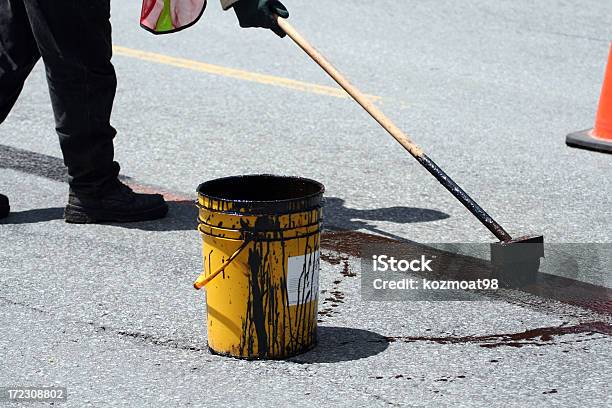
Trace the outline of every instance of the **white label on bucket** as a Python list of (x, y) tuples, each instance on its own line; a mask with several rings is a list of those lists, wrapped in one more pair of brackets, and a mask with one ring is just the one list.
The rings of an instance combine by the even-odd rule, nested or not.
[(318, 298), (319, 278), (319, 270), (320, 254), (318, 250), (303, 256), (288, 257), (287, 280), (287, 292), (289, 305), (294, 305), (307, 303), (313, 301)]

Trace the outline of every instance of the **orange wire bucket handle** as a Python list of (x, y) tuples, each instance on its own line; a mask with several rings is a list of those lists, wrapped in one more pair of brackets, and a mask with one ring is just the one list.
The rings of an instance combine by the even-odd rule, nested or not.
[(193, 284), (194, 288), (198, 290), (205, 286), (209, 283), (228, 267), (248, 245), (252, 240), (251, 236), (250, 238), (246, 238), (239, 248), (214, 272), (207, 276), (205, 271), (202, 272)]

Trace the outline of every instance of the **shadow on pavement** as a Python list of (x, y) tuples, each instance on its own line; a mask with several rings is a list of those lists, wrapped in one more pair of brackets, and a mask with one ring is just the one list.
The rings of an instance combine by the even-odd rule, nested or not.
[(402, 240), (402, 238), (381, 230), (366, 221), (384, 221), (404, 224), (422, 222), (429, 222), (450, 218), (448, 214), (437, 210), (411, 207), (394, 207), (371, 209), (365, 210), (349, 208), (345, 206), (345, 200), (337, 197), (325, 197), (324, 220), (325, 228), (332, 230), (346, 230), (351, 231), (362, 230), (366, 230), (395, 239)]
[(147, 231), (182, 231), (197, 230), (198, 218), (198, 210), (193, 200), (185, 200), (181, 201), (168, 201), (167, 203), (169, 208), (168, 215), (162, 219), (151, 221), (131, 223), (109, 223), (110, 226), (132, 229), (137, 229)]
[[(146, 231), (173, 231), (196, 230), (197, 226), (197, 209), (191, 199), (186, 201), (168, 201), (169, 213), (165, 218), (159, 220), (140, 222), (117, 224), (119, 223), (103, 223), (106, 225), (130, 229), (138, 229)], [(6, 219), (0, 220), (0, 224), (30, 224), (63, 219), (64, 207), (54, 207), (50, 208), (42, 208), (15, 212), (11, 212)]]
[(0, 220), (0, 224), (30, 224), (55, 220), (63, 219), (64, 207), (53, 207), (51, 208), (45, 208), (28, 210), (15, 212), (11, 212), (7, 218)]
[(344, 327), (319, 326), (318, 331), (318, 344), (314, 349), (304, 354), (294, 357), (287, 361), (300, 364), (323, 363), (332, 363), (357, 360), (373, 356), (378, 354), (386, 350), (389, 344), (387, 338), (374, 332), (366, 330)]
[[(434, 221), (449, 218), (449, 215), (436, 210), (406, 207), (394, 207), (363, 210), (345, 207), (345, 200), (335, 197), (327, 197), (324, 212), (325, 227), (332, 230), (339, 229), (352, 231), (361, 229), (365, 229), (395, 239), (402, 239), (370, 225), (367, 221), (385, 221), (399, 223), (410, 223)], [(169, 211), (168, 215), (163, 219), (151, 221), (121, 224), (117, 223), (107, 223), (112, 226), (130, 229), (138, 229), (146, 231), (176, 231), (197, 230), (197, 223), (198, 211), (193, 200), (184, 200), (180, 201), (168, 201)], [(54, 207), (29, 210), (11, 213), (7, 219), (0, 221), (0, 224), (26, 224), (50, 221), (63, 218), (63, 207)]]
[[(386, 221), (398, 223), (410, 223), (434, 221), (449, 218), (448, 214), (436, 210), (405, 207), (394, 207), (365, 210), (354, 209), (346, 207), (343, 199), (335, 197), (326, 197), (324, 212), (324, 223), (326, 228), (334, 229), (353, 230), (365, 229), (383, 235), (397, 239), (401, 239), (378, 229), (364, 221), (357, 220)], [(170, 208), (168, 216), (164, 219), (147, 222), (119, 224), (110, 224), (119, 227), (152, 231), (166, 231), (197, 230), (197, 223), (198, 211), (193, 200), (167, 202)]]

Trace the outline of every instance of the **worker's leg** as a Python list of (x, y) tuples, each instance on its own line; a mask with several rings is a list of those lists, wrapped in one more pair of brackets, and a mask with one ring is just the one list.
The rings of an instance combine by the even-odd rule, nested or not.
[(113, 161), (114, 150), (112, 141), (117, 131), (109, 124), (116, 86), (116, 78), (114, 68), (110, 61), (112, 51), (110, 18), (110, 0), (22, 0), (25, 4), (32, 29), (46, 68), (47, 79), (58, 133), (65, 163), (68, 169), (70, 187), (75, 191), (95, 195), (101, 194), (115, 183), (119, 170), (119, 165)]
[(113, 141), (116, 131), (109, 123), (117, 83), (114, 68), (110, 61), (112, 52), (110, 17), (110, 0), (23, 0), (37, 44), (45, 64), (49, 88), (64, 160), (68, 168), (70, 188), (69, 200), (65, 212), (65, 218), (67, 222), (137, 221), (162, 217), (167, 213), (167, 207), (161, 195), (153, 194), (136, 194), (118, 181), (119, 165), (113, 161), (114, 151)]
[(23, 87), (25, 80), (40, 57), (36, 43), (32, 34), (22, 0), (0, 0), (0, 124), (5, 120), (16, 101)]
[[(25, 80), (40, 57), (28, 20), (22, 0), (0, 0), (0, 124), (5, 120), (15, 103), (23, 87)], [(0, 193), (0, 219), (8, 216), (10, 209), (8, 198)]]
[(10, 211), (10, 207), (8, 197), (2, 194), (0, 194), (0, 219), (4, 218), (8, 216)]

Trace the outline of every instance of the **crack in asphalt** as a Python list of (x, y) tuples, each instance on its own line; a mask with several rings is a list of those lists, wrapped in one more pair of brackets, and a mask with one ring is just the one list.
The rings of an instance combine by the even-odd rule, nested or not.
[(21, 306), (33, 311), (44, 314), (49, 314), (49, 312), (31, 305), (25, 302), (21, 302), (10, 299), (3, 296), (0, 296), (0, 301), (2, 301), (8, 304), (15, 306)]
[(50, 312), (31, 305), (26, 302), (22, 302), (13, 300), (4, 296), (0, 296), (0, 301), (13, 306), (19, 306), (38, 313), (44, 314), (58, 321), (93, 328), (94, 332), (98, 334), (113, 334), (119, 337), (127, 339), (134, 339), (152, 345), (199, 352), (208, 350), (207, 349), (175, 339), (159, 337), (148, 333), (117, 328), (105, 325), (101, 325), (96, 322), (58, 317), (56, 314)]

